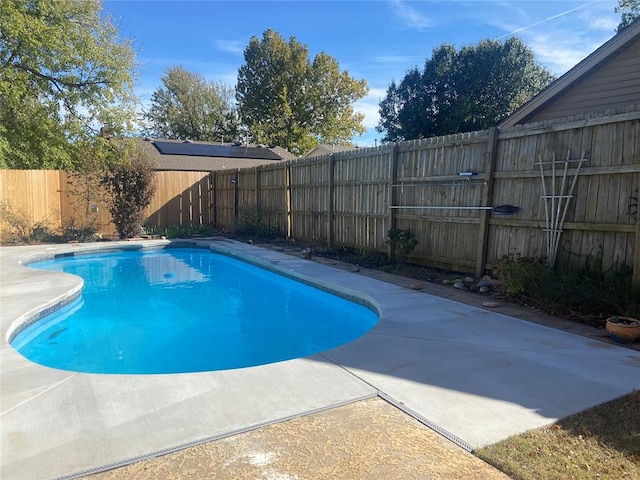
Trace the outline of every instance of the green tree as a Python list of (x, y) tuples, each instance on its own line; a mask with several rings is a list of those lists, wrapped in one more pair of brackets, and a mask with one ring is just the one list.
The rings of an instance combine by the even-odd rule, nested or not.
[(137, 145), (131, 140), (124, 140), (115, 145), (120, 161), (110, 162), (105, 166), (100, 183), (107, 193), (107, 200), (112, 219), (120, 238), (129, 238), (140, 234), (145, 209), (152, 201), (156, 186), (156, 178), (153, 163)]
[(426, 60), (423, 71), (414, 68), (409, 70), (399, 85), (392, 81), (385, 97), (380, 103), (380, 121), (376, 129), (380, 132), (387, 132), (383, 141), (397, 141), (484, 129), (495, 125), (512, 113), (550, 83), (554, 77), (547, 69), (535, 63), (533, 52), (517, 38), (510, 38), (503, 43), (492, 40), (485, 40), (476, 45), (464, 47), (458, 51), (453, 45), (445, 44), (434, 49), (431, 58)]
[(635, 21), (640, 15), (640, 0), (618, 0), (618, 4), (615, 9), (615, 12), (621, 14), (621, 20), (617, 28), (616, 33), (619, 33), (625, 28)]
[(131, 130), (135, 119), (135, 97), (133, 93), (133, 77), (135, 65), (135, 55), (129, 40), (119, 40), (118, 31), (107, 14), (103, 16), (99, 0), (0, 0), (0, 168), (71, 168), (78, 160), (73, 145), (94, 135), (103, 126), (107, 125), (114, 134)]
[(323, 52), (310, 61), (307, 46), (296, 41), (295, 37), (291, 37), (288, 42), (278, 33), (270, 29), (264, 32), (262, 39), (253, 36), (244, 52), (245, 64), (239, 68), (236, 94), (242, 122), (247, 126), (254, 142), (279, 145), (295, 154), (302, 154), (319, 142), (330, 143), (344, 143), (350, 141), (355, 134), (364, 132), (363, 115), (354, 112), (352, 103), (366, 95), (368, 88), (365, 80), (355, 80), (345, 71), (341, 72), (337, 60)]
[(149, 134), (155, 138), (186, 139), (205, 141), (218, 141), (235, 139), (238, 134), (238, 118), (234, 103), (234, 88), (220, 82), (208, 81), (200, 74), (188, 71), (180, 66), (169, 67), (161, 79), (164, 84), (153, 92), (150, 111), (144, 115), (149, 124)]

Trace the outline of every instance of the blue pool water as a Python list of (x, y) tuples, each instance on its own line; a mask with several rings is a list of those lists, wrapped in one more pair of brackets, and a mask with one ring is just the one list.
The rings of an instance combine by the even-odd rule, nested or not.
[(349, 342), (364, 334), (376, 324), (378, 316), (368, 308), (285, 277), (231, 258), (205, 250), (172, 248), (162, 250), (123, 252), (65, 257), (31, 264), (37, 268), (70, 273), (81, 276), (85, 282), (81, 299), (46, 317), (23, 330), (12, 340), (12, 346), (29, 360), (47, 366), (65, 370), (94, 373), (151, 374), (211, 371), (259, 365), (311, 355)]

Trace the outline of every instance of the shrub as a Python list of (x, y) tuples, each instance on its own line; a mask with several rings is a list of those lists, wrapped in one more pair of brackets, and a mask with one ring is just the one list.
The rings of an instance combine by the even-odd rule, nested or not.
[(107, 166), (101, 184), (108, 192), (109, 209), (118, 234), (121, 239), (134, 237), (140, 234), (144, 217), (144, 210), (150, 203), (155, 192), (155, 176), (153, 163), (144, 156), (143, 152), (137, 150), (131, 160), (120, 163), (113, 163)]
[(387, 238), (385, 242), (390, 246), (391, 254), (391, 258), (395, 260), (399, 263), (404, 263), (409, 255), (411, 254), (418, 244), (418, 242), (414, 234), (411, 230), (403, 229), (390, 229), (387, 233)]
[(513, 257), (504, 259), (494, 264), (495, 273), (502, 286), (503, 291), (507, 297), (533, 305), (548, 311), (579, 316), (600, 317), (595, 323), (602, 327), (607, 316), (618, 315), (633, 317), (640, 317), (640, 285), (633, 285), (631, 268), (625, 265), (617, 265), (604, 272), (588, 263), (580, 269), (574, 269), (558, 267), (552, 270), (547, 267), (544, 259)]
[(277, 225), (268, 225), (263, 222), (261, 217), (252, 212), (248, 212), (243, 215), (242, 220), (232, 227), (233, 234), (242, 238), (251, 238), (259, 240), (273, 240), (283, 236), (280, 227)]
[(9, 201), (3, 200), (0, 204), (0, 219), (3, 223), (1, 244), (10, 244), (41, 243), (56, 240), (56, 234), (46, 220), (34, 222), (22, 211), (14, 209)]

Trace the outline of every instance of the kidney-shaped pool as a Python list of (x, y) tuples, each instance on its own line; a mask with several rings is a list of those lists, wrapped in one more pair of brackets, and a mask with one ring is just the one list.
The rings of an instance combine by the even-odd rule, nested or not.
[(33, 263), (31, 267), (75, 274), (85, 279), (82, 295), (78, 300), (30, 325), (14, 336), (11, 344), (24, 357), (41, 365), (78, 372), (120, 374), (156, 374), (210, 371), (248, 367), (308, 356), (348, 343), (370, 330), (378, 322), (378, 315), (370, 308), (289, 278), (229, 257), (202, 249), (171, 248), (69, 256)]

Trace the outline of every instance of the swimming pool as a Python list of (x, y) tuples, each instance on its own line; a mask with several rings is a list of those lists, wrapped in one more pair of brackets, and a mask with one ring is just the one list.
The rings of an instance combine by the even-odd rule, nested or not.
[(312, 355), (352, 341), (370, 330), (378, 321), (378, 315), (367, 307), (286, 277), (232, 258), (203, 249), (185, 248), (170, 248), (70, 256), (34, 263), (32, 267), (81, 275), (85, 283), (81, 298), (22, 330), (12, 340), (11, 345), (27, 359), (39, 364), (65, 370), (93, 373), (145, 374), (180, 373), (231, 369), (265, 364)]

